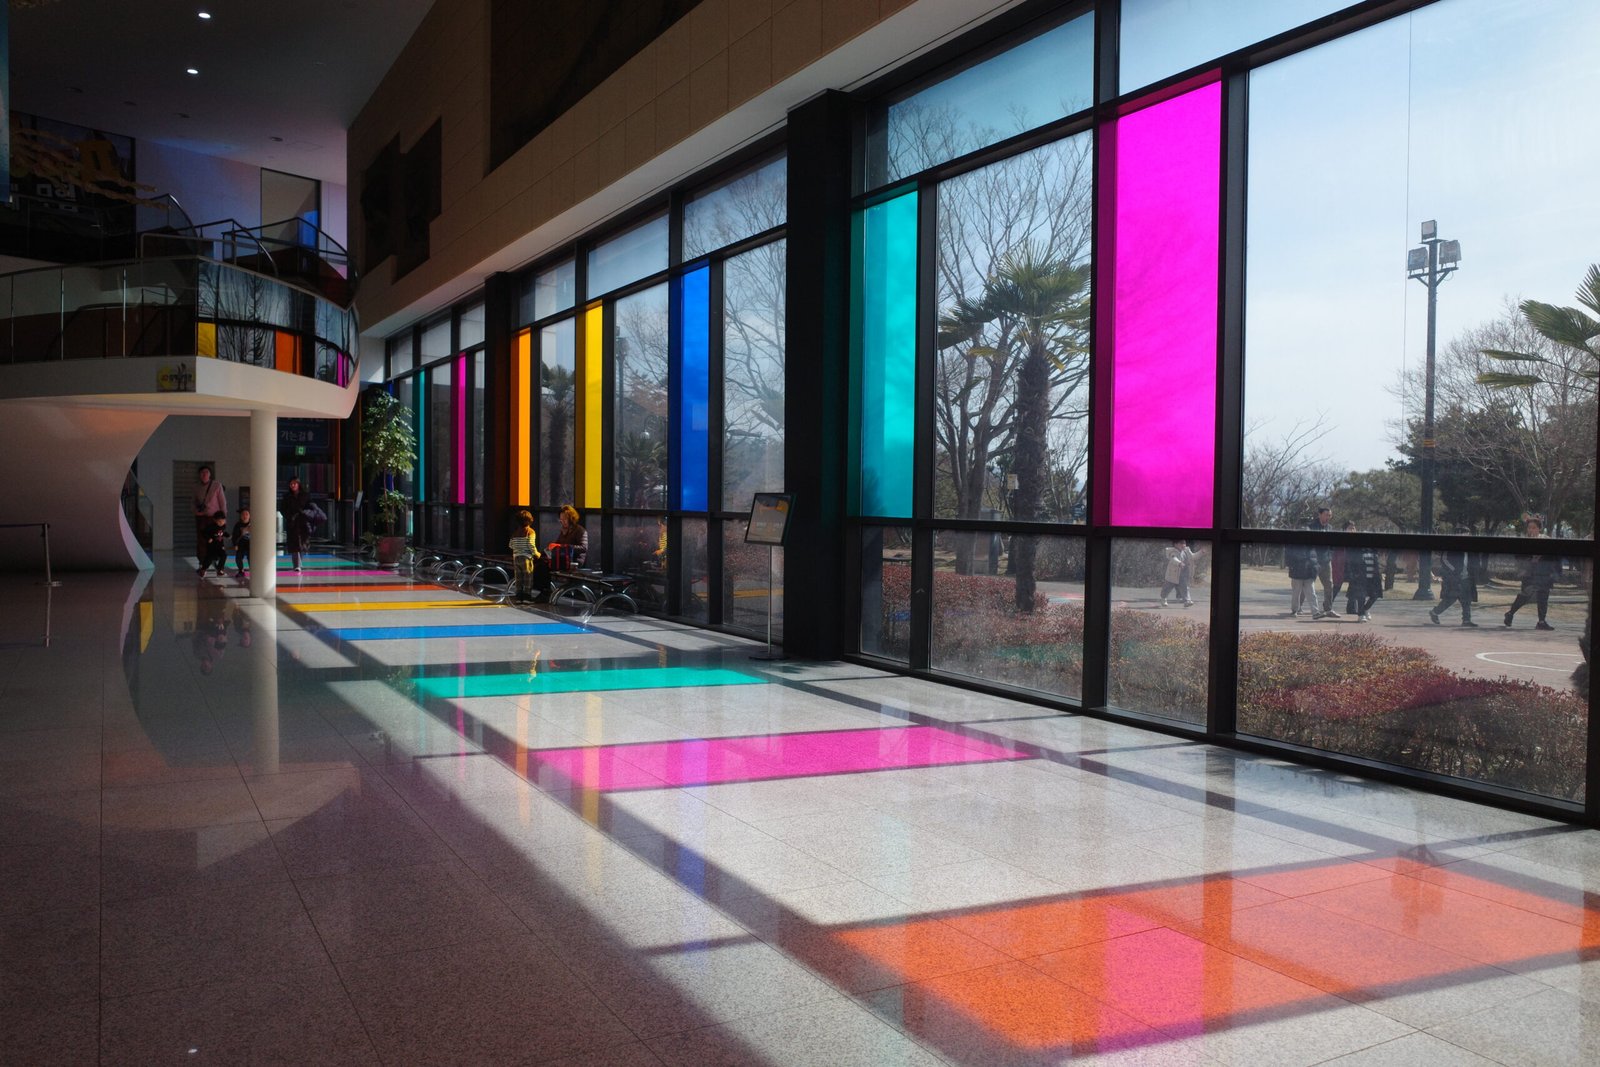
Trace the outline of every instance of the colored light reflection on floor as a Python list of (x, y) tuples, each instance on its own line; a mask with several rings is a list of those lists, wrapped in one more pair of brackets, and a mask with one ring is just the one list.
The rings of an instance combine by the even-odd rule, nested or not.
[[(336, 569), (326, 571), (327, 577), (339, 580), (355, 577), (376, 577), (393, 579), (396, 575), (393, 570), (371, 568), (369, 569)], [(289, 567), (280, 565), (277, 571), (279, 581), (303, 581), (307, 577), (317, 577), (315, 570), (296, 575)], [(306, 587), (316, 584), (313, 582), (305, 582)]]
[(506, 607), (503, 605), (464, 597), (459, 599), (439, 601), (380, 601), (361, 603), (315, 603), (294, 605), (298, 610), (308, 613), (316, 613), (340, 611), (402, 611), (453, 608), (494, 609)]
[[(332, 557), (320, 558), (302, 557), (302, 570), (339, 570), (364, 569), (369, 565), (356, 560), (341, 559)], [(278, 560), (280, 569), (287, 568), (291, 562), (288, 557), (280, 556)]]
[[(1600, 909), (1500, 881), (1504, 872), (1471, 873), (1469, 863), (1397, 873), (1353, 860), (1199, 879), (1148, 888), (1085, 895), (828, 931), (798, 923), (782, 940), (786, 949), (811, 968), (851, 990), (885, 990), (871, 997), (877, 1010), (938, 1047), (968, 1051), (987, 1043), (990, 1056), (1013, 1050), (1100, 1051), (1179, 1039), (1267, 1019), (1437, 991), (1510, 976), (1531, 966), (1576, 963), (1600, 953)], [(1303, 884), (1345, 884), (1290, 898), (1253, 885), (1277, 872), (1315, 874)]]
[(330, 628), (325, 633), (340, 640), (361, 641), (481, 637), (538, 636), (586, 634), (593, 633), (583, 627), (567, 623), (528, 623), (524, 624), (502, 624)]
[(435, 697), (450, 698), (568, 693), (577, 692), (766, 684), (764, 679), (728, 669), (688, 667), (659, 667), (655, 668), (625, 668), (590, 671), (583, 670), (551, 671), (535, 674), (508, 674), (422, 677), (415, 681), (424, 694)]
[(398, 591), (423, 592), (431, 592), (441, 587), (432, 583), (420, 582), (402, 582), (342, 583), (338, 582), (322, 583), (303, 582), (292, 588), (291, 595), (354, 592), (394, 592)]
[(539, 751), (533, 757), (539, 779), (548, 782), (568, 781), (583, 788), (607, 791), (712, 784), (1031, 758), (1014, 749), (965, 737), (936, 727), (916, 726), (673, 741)]

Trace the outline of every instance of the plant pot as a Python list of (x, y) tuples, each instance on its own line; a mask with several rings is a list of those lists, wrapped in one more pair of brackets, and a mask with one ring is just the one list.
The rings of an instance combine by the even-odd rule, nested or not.
[(405, 536), (381, 536), (377, 539), (375, 547), (376, 556), (379, 566), (387, 568), (394, 568), (404, 554), (406, 546), (406, 540)]

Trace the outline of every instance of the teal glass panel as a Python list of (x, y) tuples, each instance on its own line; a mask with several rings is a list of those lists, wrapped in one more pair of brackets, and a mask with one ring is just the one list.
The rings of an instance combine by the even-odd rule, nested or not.
[(910, 517), (913, 505), (913, 451), (915, 423), (917, 196), (914, 191), (866, 208), (856, 218), (856, 356), (857, 408), (855, 424), (857, 439), (856, 501), (859, 514), (889, 517)]

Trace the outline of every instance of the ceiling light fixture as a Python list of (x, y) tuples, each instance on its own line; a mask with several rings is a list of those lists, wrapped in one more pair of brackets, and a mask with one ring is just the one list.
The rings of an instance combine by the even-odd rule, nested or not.
[(197, 76), (199, 72), (197, 68), (190, 67), (186, 69), (186, 74), (193, 76)]
[(209, 20), (213, 17), (208, 11), (202, 10), (197, 13), (198, 18), (202, 20)]

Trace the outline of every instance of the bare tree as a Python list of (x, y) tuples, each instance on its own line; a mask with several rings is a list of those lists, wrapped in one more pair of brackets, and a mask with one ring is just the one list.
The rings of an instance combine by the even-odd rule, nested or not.
[(665, 507), (667, 503), (669, 316), (665, 284), (618, 300), (615, 306), (614, 360), (616, 379), (616, 406), (614, 471), (617, 505), (625, 507)]
[[(987, 510), (1033, 521), (1069, 518), (1081, 493), (1086, 462), (1088, 254), (1092, 219), (1089, 143), (1070, 137), (943, 182), (939, 187), (937, 279), (940, 321), (935, 371), (934, 406), (938, 510), (955, 518), (976, 519)], [(934, 146), (961, 144), (963, 139), (948, 128), (949, 115), (930, 108), (918, 127)], [(971, 541), (958, 541), (956, 569), (971, 571)], [(965, 136), (973, 144), (993, 140), (992, 131), (974, 130)]]
[[(1445, 348), (1436, 364), (1436, 408), (1446, 414), (1436, 422), (1436, 458), (1441, 467), (1458, 463), (1495, 487), (1522, 512), (1544, 514), (1550, 529), (1562, 524), (1571, 532), (1586, 533), (1593, 528), (1592, 494), (1595, 475), (1596, 401), (1592, 354), (1553, 341), (1524, 316), (1510, 299), (1499, 317), (1458, 334)], [(1492, 353), (1512, 351), (1538, 357), (1540, 373), (1511, 389), (1498, 385), (1503, 365)], [(1426, 379), (1420, 370), (1402, 377), (1399, 389), (1409, 406), (1421, 410)], [(1403, 451), (1411, 447), (1412, 427), (1403, 428), (1396, 441)]]
[(1338, 479), (1339, 470), (1315, 448), (1331, 431), (1323, 414), (1313, 421), (1297, 420), (1282, 437), (1267, 439), (1260, 432), (1260, 423), (1253, 424), (1246, 430), (1241, 482), (1241, 517), (1244, 528), (1279, 529), (1303, 526), (1312, 515), (1318, 502), (1328, 498)]

